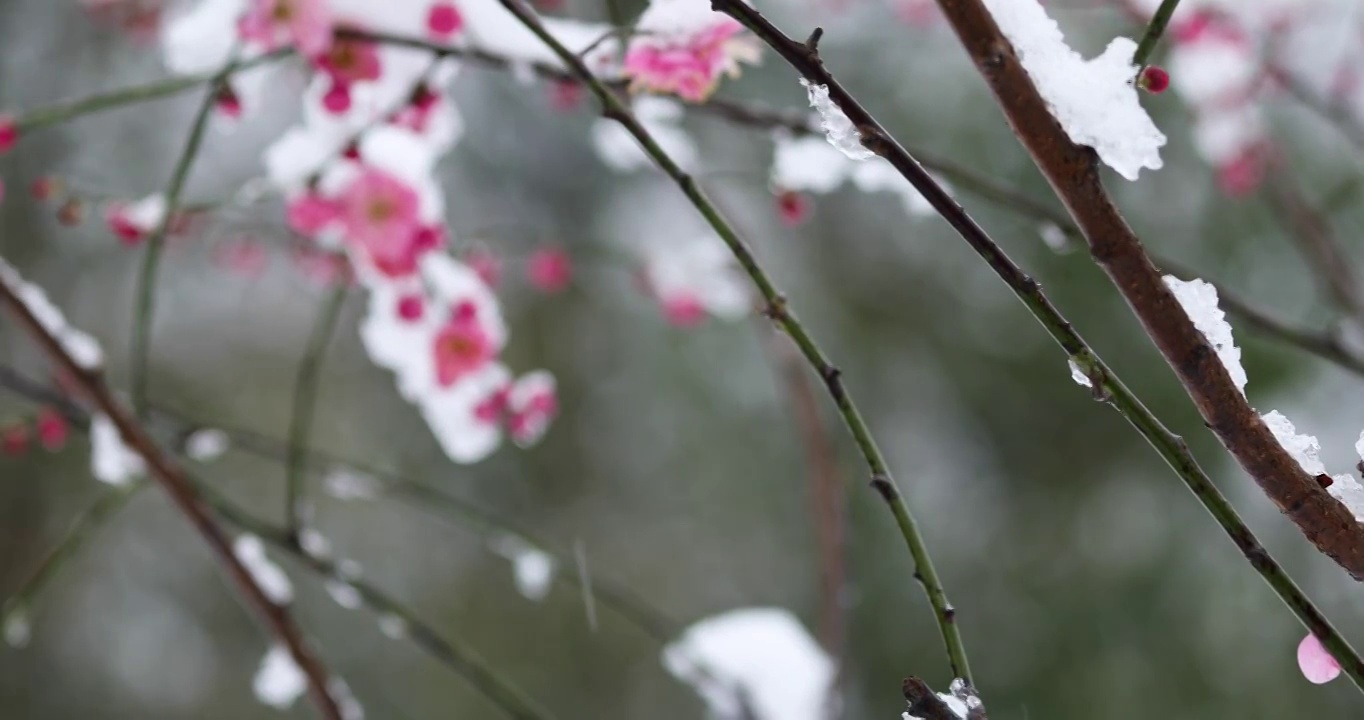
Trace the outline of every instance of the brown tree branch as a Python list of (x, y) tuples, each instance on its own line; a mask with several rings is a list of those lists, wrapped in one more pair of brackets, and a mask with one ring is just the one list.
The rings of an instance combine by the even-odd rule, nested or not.
[(108, 416), (128, 446), (143, 459), (150, 473), (210, 547), (251, 607), (279, 642), (285, 646), (307, 679), (308, 691), (321, 716), (329, 720), (341, 720), (340, 710), (327, 689), (329, 673), (309, 647), (287, 608), (273, 602), (264, 592), (249, 571), (233, 552), (231, 543), (180, 468), (165, 455), (151, 438), (114, 397), (100, 376), (80, 366), (4, 280), (0, 278), (0, 304), (8, 308), (26, 333), (30, 336), (98, 411)]
[(1274, 502), (1316, 546), (1358, 579), (1364, 577), (1364, 528), (1347, 509), (1320, 486), (1279, 443), (1233, 383), (1224, 365), (1166, 286), (1140, 242), (1116, 208), (1103, 185), (1095, 152), (1073, 143), (1051, 113), (1010, 43), (980, 0), (939, 0), (939, 5), (997, 99), (1012, 128), (1085, 235), (1094, 258), (1127, 301), (1192, 398), (1209, 428)]

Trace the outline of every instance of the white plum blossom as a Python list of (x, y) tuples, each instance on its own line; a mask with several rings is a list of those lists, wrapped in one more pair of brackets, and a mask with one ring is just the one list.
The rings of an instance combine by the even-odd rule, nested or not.
[(490, 544), (492, 550), (508, 559), (512, 564), (514, 581), (519, 592), (527, 598), (536, 601), (542, 600), (547, 596), (557, 569), (554, 558), (522, 538), (511, 535), (504, 535), (494, 539)]
[(288, 576), (282, 568), (271, 560), (266, 553), (263, 542), (258, 536), (251, 534), (241, 534), (235, 541), (233, 547), (234, 554), (251, 575), (264, 594), (273, 602), (279, 605), (286, 605), (293, 601), (293, 586)]
[[(771, 184), (780, 190), (803, 191), (818, 194), (828, 194), (848, 181), (863, 192), (889, 192), (898, 196), (907, 214), (913, 217), (931, 216), (937, 213), (923, 195), (888, 162), (878, 157), (864, 162), (852, 160), (823, 140), (812, 137), (795, 138), (783, 133), (776, 136), (774, 160), (770, 175)], [(951, 190), (947, 184), (935, 178), (940, 186), (950, 194)]]
[(1068, 45), (1059, 27), (1037, 0), (984, 0), (1000, 29), (1009, 39), (1043, 99), (1073, 142), (1093, 148), (1101, 160), (1128, 180), (1136, 180), (1141, 169), (1158, 170), (1163, 164), (1158, 151), (1167, 141), (1140, 104), (1134, 81), (1138, 68), (1132, 64), (1136, 43), (1128, 38), (1114, 38), (1100, 56), (1087, 61)]
[(3, 626), (0, 630), (6, 644), (11, 647), (17, 649), (26, 647), (30, 641), (32, 630), (28, 614), (27, 608), (21, 606), (7, 612), (3, 619)]
[(253, 691), (258, 701), (275, 709), (287, 709), (305, 692), (308, 679), (287, 648), (281, 645), (273, 645), (263, 657), (253, 682)]
[(1216, 287), (1200, 279), (1185, 281), (1167, 274), (1163, 279), (1195, 326), (1213, 347), (1238, 389), (1244, 396), (1247, 377), (1241, 362), (1241, 350), (1235, 345), (1231, 325), (1226, 321), (1224, 312), (1219, 308)]
[(185, 439), (185, 453), (191, 459), (200, 462), (207, 462), (218, 458), (227, 452), (231, 445), (231, 441), (227, 433), (221, 430), (212, 428), (205, 428), (194, 431)]
[(663, 666), (675, 677), (691, 685), (702, 697), (714, 717), (734, 720), (750, 717), (754, 720), (822, 720), (829, 705), (836, 675), (836, 665), (791, 613), (780, 608), (744, 608), (727, 612), (695, 623), (662, 651)]
[[(694, 141), (679, 125), (683, 115), (683, 108), (678, 102), (661, 97), (641, 96), (633, 100), (632, 109), (637, 120), (672, 160), (685, 170), (691, 169), (696, 163), (698, 151)], [(593, 146), (601, 160), (610, 168), (624, 173), (654, 166), (653, 161), (639, 145), (638, 141), (618, 122), (605, 118), (595, 120), (591, 130)]]
[(368, 474), (346, 466), (337, 466), (329, 470), (323, 478), (323, 485), (331, 496), (343, 500), (366, 500), (375, 498), (382, 490), (382, 483), (376, 478)]
[(701, 322), (707, 315), (728, 321), (738, 320), (748, 316), (753, 307), (753, 297), (749, 281), (740, 270), (732, 254), (719, 238), (711, 234), (700, 234), (667, 242), (661, 240), (652, 244), (646, 252), (644, 269), (647, 288), (659, 303), (665, 318), (678, 327), (689, 327)]
[(91, 418), (90, 432), (91, 446), (91, 472), (97, 480), (115, 486), (123, 486), (144, 475), (146, 471), (145, 461), (142, 456), (124, 444), (121, 434), (111, 419), (103, 413), (94, 413)]

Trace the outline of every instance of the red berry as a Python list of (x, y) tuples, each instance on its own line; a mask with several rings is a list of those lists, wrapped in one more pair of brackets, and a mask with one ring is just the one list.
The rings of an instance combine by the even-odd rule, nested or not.
[(1141, 73), (1138, 83), (1140, 87), (1153, 94), (1159, 94), (1165, 91), (1169, 87), (1170, 81), (1169, 75), (1167, 71), (1160, 67), (1155, 65), (1149, 65)]

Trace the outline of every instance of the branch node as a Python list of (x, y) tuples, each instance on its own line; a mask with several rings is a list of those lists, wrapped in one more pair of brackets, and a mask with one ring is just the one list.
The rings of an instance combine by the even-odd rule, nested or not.
[(787, 319), (787, 300), (784, 294), (776, 294), (766, 305), (763, 310), (763, 314), (774, 321), (781, 322)]
[[(895, 499), (897, 493), (895, 487), (885, 475), (879, 474), (873, 474), (870, 480), (870, 487), (883, 497), (884, 501), (891, 502)], [(916, 567), (915, 574), (916, 578), (922, 579)]]
[(818, 58), (818, 45), (824, 33), (823, 27), (816, 27), (804, 43), (810, 54), (814, 57)]

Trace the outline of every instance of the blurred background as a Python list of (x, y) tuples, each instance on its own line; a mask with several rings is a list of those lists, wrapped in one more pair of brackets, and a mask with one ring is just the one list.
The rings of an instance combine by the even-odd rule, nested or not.
[[(690, 206), (656, 171), (619, 175), (598, 160), (589, 141), (593, 104), (555, 110), (549, 85), (469, 65), (454, 86), (467, 134), (441, 165), (453, 238), (502, 256), (511, 363), (548, 369), (559, 379), (560, 415), (541, 443), (465, 467), (450, 463), (387, 372), (368, 361), (355, 330), (364, 302), (353, 292), (323, 366), (311, 447), (337, 461), (314, 464), (315, 526), (372, 582), (562, 718), (703, 718), (704, 704), (662, 668), (658, 635), (598, 598), (590, 620), (572, 565), (581, 556), (602, 588), (623, 589), (676, 632), (704, 617), (742, 606), (790, 608), (815, 634), (824, 615), (810, 448), (781, 340), (762, 319), (674, 329), (639, 291), (626, 233), (697, 221)], [(1313, 687), (1298, 674), (1293, 653), (1304, 631), (1168, 469), (1124, 420), (1071, 381), (1064, 354), (940, 218), (908, 216), (895, 196), (845, 189), (815, 198), (808, 223), (783, 226), (769, 181), (771, 133), (691, 112), (682, 124), (700, 146), (699, 178), (754, 246), (811, 330), (842, 369), (920, 522), (957, 614), (980, 688), (994, 719), (1352, 717), (1362, 702), (1348, 680)], [(310, 718), (305, 701), (282, 713), (256, 702), (250, 682), (269, 643), (201, 542), (158, 490), (138, 494), (67, 561), (35, 603), (26, 647), (0, 646), (0, 718)], [(297, 364), (327, 289), (301, 272), (277, 202), (219, 207), (170, 242), (161, 270), (149, 392), (157, 408), (189, 422), (285, 439)], [(198, 102), (198, 93), (88, 116), (27, 137), (1, 161), (0, 252), (106, 347), (110, 382), (125, 391), (138, 250), (122, 246), (101, 221), (97, 198), (138, 198), (164, 187)], [(946, 24), (909, 5), (782, 0), (761, 7), (795, 36), (822, 22), (827, 65), (901, 139), (1059, 209)], [(1189, 109), (1172, 93), (1142, 99), (1167, 136), (1164, 168), (1131, 184), (1109, 174), (1115, 197), (1149, 249), (1298, 326), (1329, 329), (1339, 317), (1265, 185), (1231, 197), (1192, 144)], [(1111, 285), (1081, 249), (1044, 243), (1038, 220), (957, 189), (963, 204), (1047, 293), (1137, 394), (1180, 435), (1266, 544), (1350, 638), (1364, 638), (1359, 586), (1305, 542), (1218, 445)], [(950, 680), (937, 630), (897, 531), (821, 388), (812, 384), (847, 506), (846, 586), (841, 593), (847, 718), (898, 718), (901, 677), (918, 674), (940, 689)], [(155, 45), (119, 23), (128, 17), (72, 2), (5, 0), (0, 5), (0, 107), (15, 113), (164, 76)], [(411, 645), (385, 637), (373, 612), (343, 608), (302, 564), (275, 554), (295, 582), (297, 619), (373, 718), (500, 717), (500, 711), (464, 680)], [(111, 490), (90, 477), (87, 440), (78, 435), (61, 450), (0, 457), (0, 598), (16, 593), (79, 514)], [(1280, 410), (1320, 441), (1331, 472), (1352, 470), (1364, 414), (1359, 375), (1263, 335), (1233, 317), (1256, 408)], [(439, 500), (395, 492), (355, 501), (328, 496), (320, 475), (343, 461), (487, 510), (567, 560), (546, 599), (524, 598), (481, 527)], [(1290, 94), (1268, 91), (1260, 98), (1281, 171), (1314, 206), (1361, 172), (1362, 149)], [(190, 202), (219, 202), (262, 173), (258, 153), (292, 121), (302, 72), (271, 88), (271, 101), (241, 123), (212, 126), (188, 189)], [(265, 521), (283, 520), (284, 464), (237, 448), (194, 472)], [(1116, 34), (1139, 34), (1124, 8), (1075, 0), (1047, 3), (1077, 49), (1092, 56)], [(805, 96), (791, 70), (767, 52), (762, 65), (720, 88), (719, 98), (804, 112)], [(539, 293), (524, 278), (524, 258), (544, 246), (565, 249), (576, 269), (566, 292)], [(8, 318), (0, 322), (0, 364), (46, 380), (51, 368)], [(88, 201), (84, 223), (61, 223), (58, 202), (31, 199), (29, 184), (51, 174)], [(1345, 199), (1326, 218), (1352, 263), (1361, 263), (1363, 204)], [(263, 271), (230, 271), (221, 258), (244, 237), (265, 249)], [(4, 392), (0, 423), (23, 422), (38, 406)], [(568, 0), (554, 15), (605, 20), (598, 0)]]

